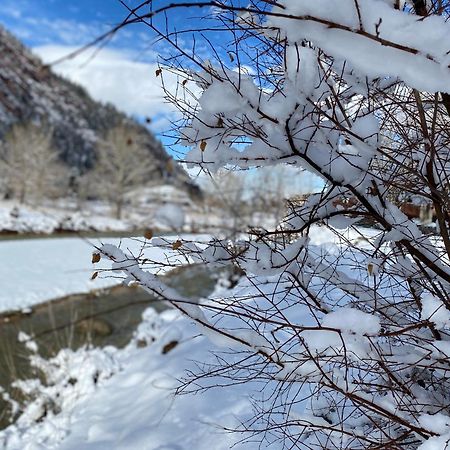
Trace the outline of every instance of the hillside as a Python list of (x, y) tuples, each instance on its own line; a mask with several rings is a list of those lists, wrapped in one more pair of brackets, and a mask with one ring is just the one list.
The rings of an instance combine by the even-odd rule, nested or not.
[(142, 134), (161, 179), (153, 181), (157, 184), (172, 184), (186, 189), (192, 193), (197, 190), (189, 181), (187, 174), (179, 166), (169, 163), (171, 159), (159, 141), (144, 127), (117, 110), (114, 106), (103, 104), (93, 100), (83, 88), (57, 75), (10, 33), (0, 25), (0, 139), (14, 122), (34, 120), (50, 124), (54, 131), (54, 143), (62, 161), (82, 172), (95, 164), (95, 150), (97, 141), (107, 130), (124, 120), (137, 133)]

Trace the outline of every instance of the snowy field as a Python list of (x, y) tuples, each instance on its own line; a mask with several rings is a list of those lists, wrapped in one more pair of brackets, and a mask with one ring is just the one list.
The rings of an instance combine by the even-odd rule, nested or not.
[[(0, 200), (0, 232), (24, 234), (51, 234), (55, 232), (124, 232), (151, 227), (160, 230), (174, 230), (159, 218), (159, 213), (169, 205), (174, 209), (184, 214), (189, 212), (187, 219), (192, 221), (190, 215), (197, 210), (184, 193), (183, 202), (176, 196), (183, 194), (169, 186), (162, 186), (157, 189), (151, 189), (152, 195), (146, 202), (131, 205), (127, 203), (121, 219), (114, 218), (111, 207), (108, 203), (100, 201), (87, 201), (80, 205), (69, 199), (60, 199), (37, 206), (20, 204), (14, 201)], [(158, 200), (157, 193), (167, 193)], [(148, 193), (149, 189), (143, 191)]]
[(86, 211), (82, 213), (69, 206), (61, 204), (60, 206), (34, 208), (30, 206), (19, 205), (14, 202), (2, 201), (0, 204), (0, 231), (5, 232), (43, 234), (50, 234), (57, 230), (72, 231), (125, 231), (133, 228), (137, 225), (127, 220), (119, 220), (108, 217), (108, 211), (98, 205), (90, 211), (86, 207)]
[[(213, 389), (201, 395), (174, 396), (174, 389), (189, 367), (194, 368), (194, 361), (207, 361), (213, 358), (211, 351), (218, 349), (208, 339), (200, 335), (197, 327), (174, 311), (167, 311), (158, 316), (151, 308), (144, 313), (143, 321), (131, 343), (125, 349), (119, 350), (112, 347), (97, 349), (62, 350), (51, 362), (35, 357), (35, 364), (46, 373), (48, 385), (44, 386), (37, 380), (19, 382), (19, 386), (37, 398), (22, 411), (18, 421), (0, 433), (0, 448), (37, 450), (57, 448), (64, 449), (190, 450), (226, 450), (244, 436), (226, 433), (222, 427), (239, 428), (239, 420), (252, 415), (250, 394), (258, 395), (258, 386), (237, 386), (230, 389)], [(7, 241), (0, 242), (0, 278), (4, 281), (0, 301), (0, 310), (23, 309), (52, 298), (112, 285), (120, 281), (110, 278), (101, 278), (89, 281), (94, 268), (91, 259), (93, 250), (103, 239), (87, 241), (77, 238), (57, 238)], [(141, 248), (142, 240), (105, 238), (105, 242), (114, 243), (137, 253)], [(165, 257), (162, 250), (154, 248), (145, 255), (156, 261), (163, 261)], [(54, 414), (46, 409), (45, 399), (55, 399), (60, 413)], [(236, 448), (257, 449), (258, 444), (244, 445), (238, 444)], [(149, 345), (141, 348), (144, 341)], [(198, 239), (202, 236), (188, 236)], [(40, 419), (44, 413), (45, 420)]]
[(0, 311), (25, 309), (43, 301), (64, 296), (69, 294), (87, 292), (94, 289), (113, 285), (117, 282), (108, 278), (90, 281), (93, 270), (91, 256), (94, 248), (89, 242), (79, 238), (58, 238), (56, 239), (43, 239), (0, 241), (0, 278), (2, 282), (2, 289), (0, 293)]
[[(49, 386), (44, 386), (37, 380), (18, 382), (23, 389), (38, 398), (25, 408), (16, 423), (0, 433), (0, 449), (106, 449), (158, 450), (229, 449), (238, 439), (217, 426), (237, 427), (237, 417), (251, 413), (250, 398), (238, 387), (225, 393), (220, 390), (209, 391), (206, 395), (173, 397), (173, 389), (188, 367), (193, 367), (193, 360), (207, 361), (211, 356), (212, 344), (198, 333), (198, 328), (174, 311), (167, 311), (158, 316), (151, 308), (144, 313), (143, 321), (129, 346), (121, 350), (110, 347), (103, 349), (62, 350), (54, 360), (46, 361), (36, 357), (35, 362), (46, 374)], [(0, 241), (0, 278), (4, 281), (0, 301), (0, 310), (25, 309), (40, 302), (72, 293), (78, 293), (116, 284), (121, 280), (100, 277), (92, 282), (90, 277), (94, 269), (91, 258), (94, 247), (103, 241), (119, 245), (137, 253), (141, 250), (142, 238), (123, 240), (107, 238), (88, 241), (77, 238), (55, 238)], [(167, 251), (154, 248), (144, 254), (155, 262), (165, 260)], [(45, 401), (50, 398), (55, 399), (61, 412), (55, 415), (46, 410)], [(176, 343), (175, 347), (167, 352), (167, 344)], [(46, 418), (43, 422), (40, 418), (45, 410)], [(142, 342), (147, 342), (148, 347), (142, 348)], [(199, 239), (203, 236), (188, 236)]]
[[(8, 234), (49, 235), (56, 232), (73, 233), (97, 232), (102, 233), (110, 232), (127, 233), (149, 228), (163, 232), (196, 232), (201, 231), (234, 229), (234, 220), (220, 208), (207, 208), (178, 198), (172, 193), (172, 197), (163, 196), (159, 204), (156, 197), (150, 197), (149, 202), (139, 196), (138, 203), (126, 207), (122, 219), (117, 219), (111, 216), (111, 206), (106, 203), (98, 201), (86, 202), (81, 212), (75, 203), (68, 200), (62, 200), (44, 206), (36, 207), (29, 205), (21, 205), (15, 202), (0, 200), (0, 233)], [(250, 224), (272, 228), (276, 220), (270, 210), (268, 214), (255, 213), (245, 219)], [(167, 215), (167, 209), (171, 209), (169, 221)], [(178, 220), (173, 221), (174, 213), (178, 216)], [(168, 189), (171, 186), (163, 186), (159, 192), (164, 188)]]
[[(2, 282), (2, 288), (0, 292), (0, 312), (15, 310), (25, 310), (35, 305), (49, 300), (63, 297), (70, 294), (82, 293), (119, 284), (121, 280), (112, 278), (107, 274), (98, 276), (94, 281), (90, 280), (93, 272), (109, 266), (101, 263), (93, 265), (91, 261), (95, 247), (104, 242), (120, 245), (122, 241), (116, 238), (91, 239), (87, 240), (77, 237), (71, 238), (57, 238), (43, 239), (9, 240), (0, 241), (0, 278)], [(122, 243), (134, 253), (138, 254), (143, 244), (144, 238), (131, 239), (127, 238)], [(146, 251), (145, 256), (156, 262), (165, 260), (165, 252), (157, 247)]]

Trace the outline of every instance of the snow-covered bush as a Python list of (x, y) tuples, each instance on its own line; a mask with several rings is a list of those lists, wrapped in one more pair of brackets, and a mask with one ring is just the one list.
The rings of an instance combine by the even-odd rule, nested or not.
[[(165, 71), (173, 70), (180, 78), (179, 89), (166, 95), (183, 113), (183, 127), (178, 126), (180, 143), (190, 148), (185, 160), (213, 172), (225, 167), (247, 168), (288, 164), (307, 169), (324, 180), (322, 193), (311, 195), (305, 205), (294, 205), (276, 230), (242, 230), (243, 239), (236, 243), (216, 237), (206, 249), (175, 239), (171, 248), (209, 266), (234, 264), (246, 274), (232, 292), (198, 304), (166, 287), (157, 277), (141, 270), (139, 258), (108, 245), (102, 248), (103, 255), (113, 261), (113, 270), (125, 272), (128, 281), (137, 281), (197, 322), (201, 331), (225, 348), (214, 365), (202, 365), (186, 382), (184, 389), (202, 390), (214, 385), (217, 374), (232, 384), (258, 380), (265, 388), (265, 401), (256, 403), (254, 420), (244, 424), (248, 432), (268, 441), (283, 441), (286, 448), (313, 449), (353, 449), (372, 448), (442, 450), (450, 443), (450, 253), (449, 216), (450, 25), (447, 21), (447, 2), (415, 0), (408, 3), (400, 0), (254, 0), (247, 2), (227, 0), (189, 4), (210, 17), (211, 25), (202, 22), (191, 51), (183, 45), (184, 29), (174, 33), (170, 26), (159, 31), (154, 15), (170, 12), (186, 4), (140, 9), (134, 10), (128, 22), (144, 19), (175, 51), (155, 74), (163, 79)], [(403, 200), (411, 197), (433, 207), (437, 218), (436, 233), (428, 235), (401, 210)], [(162, 240), (153, 240), (151, 245), (162, 245)], [(191, 31), (199, 22), (185, 26)]]

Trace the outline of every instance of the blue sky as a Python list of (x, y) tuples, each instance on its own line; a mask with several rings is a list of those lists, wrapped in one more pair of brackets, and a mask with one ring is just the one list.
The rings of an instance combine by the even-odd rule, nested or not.
[(36, 46), (50, 44), (80, 45), (86, 43), (98, 33), (121, 20), (124, 15), (124, 7), (115, 0), (80, 0), (76, 1), (54, 0), (3, 0), (0, 10), (0, 20), (29, 46)]
[[(146, 117), (151, 119), (150, 127), (166, 144), (170, 142), (163, 134), (180, 115), (164, 98), (160, 79), (155, 77), (158, 55), (167, 53), (169, 46), (155, 43), (155, 35), (149, 27), (143, 24), (133, 24), (121, 29), (98, 53), (98, 49), (89, 50), (75, 59), (65, 60), (61, 63), (53, 66), (54, 71), (85, 87), (94, 99), (113, 104), (119, 109), (143, 122)], [(85, 45), (123, 21), (128, 16), (128, 9), (117, 0), (0, 0), (0, 22), (28, 46), (49, 65)], [(171, 9), (169, 22), (179, 30), (185, 27), (194, 28), (201, 25), (198, 17), (201, 13), (200, 8)], [(164, 81), (170, 90), (175, 91), (177, 83), (176, 77), (166, 74)], [(197, 53), (205, 58), (209, 58), (211, 52), (203, 45), (197, 45)], [(153, 0), (154, 9), (174, 2), (174, 0)], [(181, 42), (189, 49), (192, 41), (189, 35), (183, 35)], [(125, 0), (130, 8), (137, 7), (143, 0)], [(161, 14), (155, 20), (163, 28), (164, 18)], [(209, 36), (218, 44), (213, 32)], [(180, 147), (176, 147), (175, 152), (184, 150)]]
[[(23, 40), (26, 44), (33, 47), (48, 44), (73, 45), (80, 45), (84, 44), (123, 20), (127, 14), (126, 8), (117, 0), (2, 0), (0, 11), (0, 21), (4, 24)], [(135, 48), (151, 42), (151, 38), (147, 28), (143, 25), (134, 25), (119, 33), (115, 40), (110, 45), (123, 48)], [(170, 19), (176, 24), (180, 24), (184, 19), (185, 11), (174, 11)], [(140, 4), (141, 0), (127, 0), (126, 2), (131, 8)], [(170, 2), (159, 0), (154, 4), (162, 5)]]

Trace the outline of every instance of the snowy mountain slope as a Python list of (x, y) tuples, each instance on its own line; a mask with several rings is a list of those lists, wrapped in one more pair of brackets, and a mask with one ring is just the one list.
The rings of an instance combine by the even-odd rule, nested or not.
[(114, 106), (102, 104), (93, 100), (83, 88), (55, 74), (34, 55), (19, 41), (0, 25), (0, 139), (14, 122), (33, 120), (49, 124), (54, 130), (54, 143), (62, 159), (72, 167), (83, 170), (95, 164), (95, 148), (98, 140), (107, 130), (124, 120), (134, 132), (143, 136), (154, 161), (156, 172), (162, 181), (190, 189), (189, 178), (182, 168), (170, 163), (171, 159), (161, 144), (146, 128), (117, 110)]

